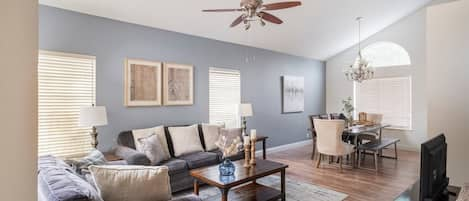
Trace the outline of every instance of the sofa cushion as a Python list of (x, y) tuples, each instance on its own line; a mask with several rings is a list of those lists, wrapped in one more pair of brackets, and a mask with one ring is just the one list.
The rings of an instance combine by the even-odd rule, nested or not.
[(167, 201), (171, 199), (171, 190), (168, 172), (168, 168), (163, 166), (162, 167), (148, 166), (90, 166), (90, 170), (92, 174), (97, 187), (102, 198), (107, 201)]
[(161, 157), (165, 159), (169, 159), (170, 158), (170, 154), (164, 129), (164, 127), (163, 126), (159, 126), (157, 127), (144, 129), (140, 129), (132, 130), (133, 137), (136, 150), (143, 153), (143, 150), (141, 144), (139, 140), (140, 138), (144, 138), (150, 136), (154, 134), (157, 135), (160, 143), (163, 148), (163, 152), (161, 156)]
[(174, 150), (174, 155), (177, 157), (188, 154), (198, 152), (204, 151), (204, 150), (201, 143), (200, 138), (198, 131), (198, 125), (191, 125), (193, 126), (181, 127), (168, 127), (168, 130), (170, 135)]
[[(83, 200), (102, 201), (102, 200), (95, 188), (90, 184), (86, 181), (76, 175), (72, 168), (66, 165), (64, 166), (65, 163), (61, 160), (51, 156), (47, 156), (45, 157), (40, 157), (38, 162), (39, 166), (38, 175), (38, 188), (42, 196), (44, 196), (47, 201), (74, 201)], [(57, 165), (52, 165), (55, 163)]]
[(215, 145), (216, 142), (219, 138), (221, 129), (224, 128), (224, 125), (203, 124), (202, 124), (201, 126), (204, 140), (206, 151), (210, 151), (215, 150), (218, 148), (216, 144)]
[(169, 170), (169, 175), (172, 175), (180, 173), (186, 171), (188, 171), (188, 167), (186, 161), (178, 159), (175, 159), (173, 158), (160, 164), (162, 166), (167, 166)]
[(190, 169), (194, 169), (207, 166), (214, 165), (218, 163), (219, 162), (218, 157), (216, 153), (208, 152), (197, 152), (199, 153), (194, 153), (186, 155), (184, 155), (180, 157), (179, 158), (186, 161), (189, 168)]
[(165, 153), (163, 146), (161, 141), (160, 143), (160, 138), (155, 134), (154, 134), (147, 137), (140, 138), (138, 139), (140, 146), (139, 145), (140, 150), (139, 151), (145, 154), (151, 162), (151, 165), (156, 165), (160, 163), (165, 160), (169, 160), (169, 155), (165, 154)]

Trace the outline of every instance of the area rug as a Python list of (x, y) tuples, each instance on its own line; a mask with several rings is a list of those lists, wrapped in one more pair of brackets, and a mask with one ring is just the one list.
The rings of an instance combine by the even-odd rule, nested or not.
[[(289, 201), (343, 201), (348, 195), (314, 185), (292, 180), (286, 178), (286, 200)], [(206, 186), (202, 186), (199, 194), (202, 200), (215, 200), (213, 199), (221, 196), (221, 195), (218, 189), (213, 187)], [(271, 187), (278, 189), (280, 189), (280, 177), (276, 176), (270, 176), (257, 180), (258, 183)], [(176, 195), (175, 198), (180, 197), (193, 193), (189, 191)]]

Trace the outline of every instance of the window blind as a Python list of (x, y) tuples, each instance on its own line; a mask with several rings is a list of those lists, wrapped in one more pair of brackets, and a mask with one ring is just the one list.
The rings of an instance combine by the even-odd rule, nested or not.
[(210, 123), (215, 124), (224, 123), (227, 128), (240, 128), (240, 118), (238, 114), (238, 106), (241, 101), (240, 76), (240, 72), (236, 70), (225, 69), (217, 68), (209, 68), (209, 115)]
[(395, 77), (393, 78), (379, 78), (367, 81), (360, 84), (355, 84), (356, 91), (355, 96), (357, 112), (362, 112), (383, 114), (383, 123), (390, 124), (392, 128), (401, 129), (412, 129), (411, 104), (411, 77)]
[(89, 134), (91, 128), (78, 127), (80, 110), (81, 106), (89, 106), (95, 103), (95, 57), (44, 51), (40, 50), (38, 64), (38, 155), (45, 155), (49, 154), (60, 157), (76, 156), (88, 153), (91, 149), (91, 138)]

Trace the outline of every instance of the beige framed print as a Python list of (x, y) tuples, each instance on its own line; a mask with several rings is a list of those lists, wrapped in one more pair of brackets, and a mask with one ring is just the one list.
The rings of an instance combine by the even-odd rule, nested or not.
[(168, 63), (164, 63), (163, 68), (163, 105), (193, 105), (193, 66), (187, 65)]
[(129, 107), (144, 106), (161, 106), (162, 104), (162, 63), (158, 62), (148, 61), (132, 59), (126, 59), (125, 70), (125, 106)]

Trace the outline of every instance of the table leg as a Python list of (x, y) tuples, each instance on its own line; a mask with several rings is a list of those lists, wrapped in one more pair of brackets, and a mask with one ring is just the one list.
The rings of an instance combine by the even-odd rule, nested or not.
[(193, 183), (194, 187), (194, 194), (198, 196), (199, 194), (199, 184), (197, 180), (195, 178), (194, 180), (194, 185)]
[[(382, 136), (382, 128), (380, 128), (379, 131), (379, 141), (381, 144)], [(383, 156), (382, 152), (382, 148), (381, 151), (380, 149), (378, 153), (379, 157)]]
[(228, 201), (228, 197), (229, 189), (220, 189), (222, 196), (222, 201)]
[(264, 139), (262, 143), (263, 145), (263, 159), (266, 160), (266, 140)]
[(282, 196), (281, 200), (284, 201), (286, 200), (286, 196), (285, 181), (285, 169), (282, 169), (281, 172), (281, 195), (282, 193), (281, 197)]
[[(355, 153), (354, 152), (355, 157), (359, 157), (358, 143), (358, 139), (359, 135), (355, 135), (354, 137)], [(353, 168), (357, 168), (357, 165), (355, 161), (353, 161), (353, 165), (352, 166)]]

